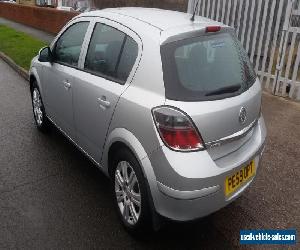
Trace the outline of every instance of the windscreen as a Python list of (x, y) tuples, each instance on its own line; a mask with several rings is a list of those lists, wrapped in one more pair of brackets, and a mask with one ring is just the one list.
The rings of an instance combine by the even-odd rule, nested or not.
[(255, 82), (256, 76), (247, 55), (234, 34), (228, 33), (215, 34), (185, 39), (167, 44), (162, 46), (161, 50), (163, 66), (166, 95), (168, 99), (183, 101), (193, 101), (221, 99), (240, 94), (250, 87)]

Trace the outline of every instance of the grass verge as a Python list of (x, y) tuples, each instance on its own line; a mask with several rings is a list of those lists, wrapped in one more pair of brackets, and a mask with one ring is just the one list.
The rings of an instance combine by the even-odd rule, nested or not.
[(47, 46), (47, 43), (31, 36), (27, 34), (13, 29), (4, 25), (0, 25), (0, 51), (7, 55), (9, 57), (17, 64), (27, 70), (29, 69), (31, 60), (37, 54), (41, 47)]

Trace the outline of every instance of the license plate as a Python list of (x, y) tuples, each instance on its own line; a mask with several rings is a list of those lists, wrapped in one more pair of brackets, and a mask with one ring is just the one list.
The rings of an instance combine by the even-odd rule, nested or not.
[(225, 195), (228, 196), (232, 194), (234, 192), (251, 178), (255, 175), (256, 170), (254, 162), (254, 160), (253, 159), (250, 163), (234, 173), (229, 176), (226, 177), (225, 184)]

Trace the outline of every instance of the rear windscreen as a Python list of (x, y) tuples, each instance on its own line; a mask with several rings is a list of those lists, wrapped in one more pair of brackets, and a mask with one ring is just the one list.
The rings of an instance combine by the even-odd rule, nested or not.
[(256, 76), (247, 55), (241, 46), (234, 34), (228, 33), (221, 33), (210, 35), (190, 38), (166, 44), (161, 47), (161, 51), (164, 75), (164, 79), (166, 92), (166, 97), (169, 99), (183, 101), (193, 101), (221, 99), (237, 95), (243, 92), (247, 89), (255, 82)]

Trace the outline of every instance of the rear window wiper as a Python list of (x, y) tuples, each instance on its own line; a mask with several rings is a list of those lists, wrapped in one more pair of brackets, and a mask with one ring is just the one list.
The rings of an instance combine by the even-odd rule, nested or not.
[(205, 96), (220, 95), (220, 94), (231, 93), (238, 91), (241, 87), (241, 85), (239, 84), (234, 84), (236, 85), (225, 86), (227, 87), (222, 87), (220, 88), (206, 93)]

